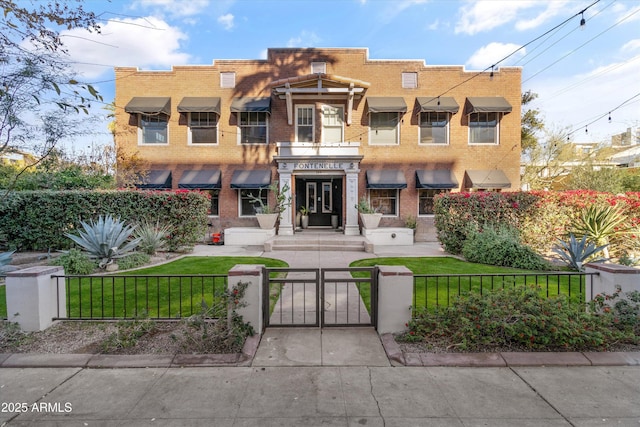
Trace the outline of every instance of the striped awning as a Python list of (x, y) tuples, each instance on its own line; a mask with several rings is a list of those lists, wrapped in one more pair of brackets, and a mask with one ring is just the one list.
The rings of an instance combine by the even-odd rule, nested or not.
[(215, 113), (219, 115), (221, 114), (221, 97), (184, 97), (177, 107), (177, 111), (182, 113), (187, 112), (210, 112)]
[(366, 173), (366, 188), (371, 189), (400, 189), (407, 188), (407, 183), (404, 174), (401, 170), (368, 170)]
[(504, 97), (468, 97), (465, 106), (465, 116), (474, 113), (487, 113), (496, 112), (509, 113), (512, 111), (512, 107)]
[(271, 170), (237, 170), (233, 172), (230, 187), (236, 189), (259, 189), (268, 188), (271, 183)]
[(218, 169), (205, 169), (203, 170), (186, 170), (182, 175), (178, 184), (178, 188), (189, 189), (221, 189), (221, 171)]
[(458, 188), (459, 184), (452, 171), (447, 169), (438, 169), (436, 170), (416, 170), (416, 188), (421, 189), (451, 189)]
[(125, 107), (125, 112), (135, 114), (159, 114), (161, 113), (169, 116), (171, 112), (171, 97), (134, 97)]
[(150, 170), (146, 177), (142, 178), (135, 186), (140, 189), (150, 189), (167, 190), (172, 188), (172, 174), (170, 170)]
[(420, 107), (418, 112), (446, 112), (454, 114), (459, 111), (459, 106), (453, 97), (417, 97), (416, 100)]
[(395, 112), (407, 113), (407, 106), (403, 97), (368, 97), (367, 99), (368, 113)]
[(508, 188), (512, 187), (510, 181), (502, 170), (494, 169), (496, 170), (467, 170), (465, 180), (465, 188), (480, 188), (487, 189)]
[(262, 112), (271, 113), (271, 97), (243, 97), (241, 98), (234, 98), (231, 105), (231, 112)]

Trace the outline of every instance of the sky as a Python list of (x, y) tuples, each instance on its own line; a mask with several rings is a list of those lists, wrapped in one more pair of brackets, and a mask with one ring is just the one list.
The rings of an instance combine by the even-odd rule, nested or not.
[[(539, 94), (529, 107), (538, 109), (548, 128), (558, 130), (567, 129), (574, 142), (600, 142), (631, 127), (640, 126), (640, 0), (496, 0), (473, 1), (415, 0), (264, 0), (85, 0), (84, 7), (96, 13), (102, 29), (100, 34), (90, 34), (80, 29), (62, 31), (62, 39), (69, 51), (69, 60), (84, 82), (93, 83), (108, 104), (114, 99), (114, 66), (133, 66), (143, 70), (168, 70), (174, 65), (208, 65), (219, 59), (265, 59), (268, 47), (355, 47), (368, 49), (370, 59), (418, 59), (429, 65), (463, 65), (467, 71), (481, 71), (493, 66), (523, 66), (522, 90)], [(91, 143), (100, 143), (110, 140), (106, 130)]]

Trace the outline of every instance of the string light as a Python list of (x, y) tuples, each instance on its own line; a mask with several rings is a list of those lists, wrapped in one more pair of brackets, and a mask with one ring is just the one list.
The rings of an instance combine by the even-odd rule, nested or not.
[(490, 77), (489, 75), (491, 81), (492, 79), (493, 81), (494, 73), (494, 65), (492, 65), (491, 68)]
[(580, 28), (583, 30), (584, 30), (586, 23), (586, 21), (584, 17), (584, 11), (581, 12)]
[(612, 122), (611, 113), (612, 112), (609, 112), (608, 121), (610, 123)]

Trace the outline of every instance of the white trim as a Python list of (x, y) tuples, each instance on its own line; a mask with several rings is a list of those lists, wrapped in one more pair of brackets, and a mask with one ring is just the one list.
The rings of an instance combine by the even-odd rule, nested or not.
[(371, 119), (374, 114), (384, 114), (382, 113), (369, 113), (369, 122), (368, 141), (368, 145), (373, 146), (400, 146), (400, 121), (401, 123), (400, 114), (402, 113), (397, 112), (396, 131), (396, 143), (372, 143), (372, 132)]
[[(323, 214), (333, 214), (333, 190), (332, 181), (321, 181), (321, 210)], [(328, 203), (326, 203), (325, 196), (325, 188), (328, 184), (329, 193), (328, 197), (329, 197)], [(325, 208), (326, 205), (329, 208)]]
[[(216, 131), (216, 143), (192, 143), (192, 131), (191, 118), (192, 112), (189, 112), (187, 115), (188, 126), (187, 127), (188, 131), (187, 132), (188, 139), (187, 140), (187, 145), (196, 147), (201, 146), (219, 146), (219, 116), (217, 117), (215, 129)], [(212, 128), (215, 126), (209, 126), (207, 127), (201, 127), (204, 128)], [(218, 115), (215, 113), (209, 113), (211, 114)]]
[[(315, 106), (312, 104), (295, 104), (295, 130), (294, 141), (297, 142), (311, 142), (311, 143), (315, 142)], [(312, 132), (311, 141), (298, 141), (298, 115), (300, 109), (311, 109), (311, 124)]]
[[(318, 195), (317, 188), (317, 182), (306, 182), (305, 201), (306, 207), (310, 213), (314, 214), (318, 213), (317, 208), (317, 199)], [(310, 189), (313, 188), (313, 192), (312, 204), (308, 202), (310, 202)]]
[(421, 143), (422, 138), (422, 134), (421, 117), (423, 112), (418, 113), (418, 145), (423, 146), (450, 146), (450, 127), (451, 113), (447, 112), (443, 112), (447, 115), (445, 130), (446, 143)]
[(167, 122), (166, 120), (167, 125), (166, 129), (167, 141), (164, 143), (145, 143), (143, 140), (143, 132), (141, 124), (141, 119), (142, 113), (137, 113), (137, 146), (168, 146), (169, 144), (169, 118), (167, 115)]
[[(242, 212), (242, 197), (241, 195), (242, 191), (251, 190), (255, 190), (253, 189), (236, 189), (237, 193), (238, 213), (238, 218), (255, 218), (256, 214), (247, 215), (243, 215)], [(269, 196), (267, 192), (267, 202)], [(219, 206), (219, 211), (220, 209), (220, 204)]]

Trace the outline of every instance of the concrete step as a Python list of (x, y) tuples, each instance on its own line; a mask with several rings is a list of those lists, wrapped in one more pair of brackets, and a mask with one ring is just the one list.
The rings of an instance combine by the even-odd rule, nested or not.
[(365, 248), (364, 241), (359, 244), (317, 244), (319, 243), (305, 244), (296, 243), (294, 244), (287, 244), (275, 243), (271, 246), (271, 250), (276, 251), (351, 251), (365, 252)]
[(365, 251), (366, 247), (364, 238), (358, 237), (350, 238), (342, 236), (317, 236), (309, 235), (307, 236), (298, 236), (294, 237), (284, 236), (276, 236), (265, 243), (265, 251), (274, 251), (278, 250), (287, 251)]

